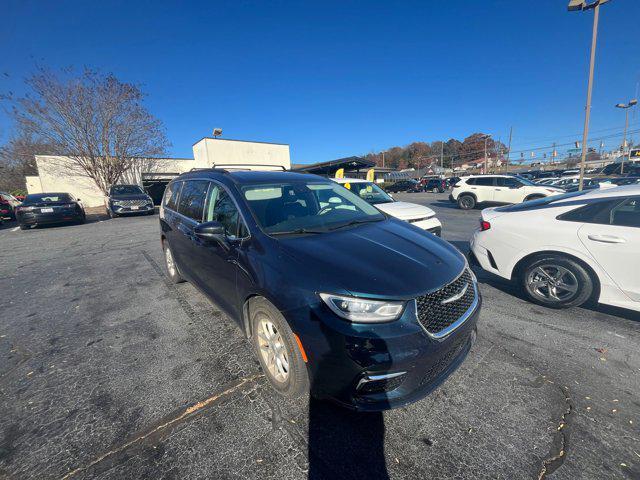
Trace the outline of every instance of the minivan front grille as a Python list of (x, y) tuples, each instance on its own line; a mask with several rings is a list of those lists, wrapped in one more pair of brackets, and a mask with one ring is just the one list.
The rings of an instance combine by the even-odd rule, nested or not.
[(444, 331), (469, 311), (476, 299), (476, 290), (471, 272), (467, 267), (458, 278), (437, 291), (416, 298), (418, 320), (428, 333), (434, 336), (441, 336)]

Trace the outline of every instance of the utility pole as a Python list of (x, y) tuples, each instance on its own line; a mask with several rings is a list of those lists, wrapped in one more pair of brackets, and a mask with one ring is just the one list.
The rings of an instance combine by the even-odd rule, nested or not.
[(626, 139), (628, 127), (629, 113), (629, 109), (634, 106), (638, 103), (637, 99), (633, 99), (627, 104), (621, 103), (616, 105), (616, 108), (621, 108), (625, 110), (625, 124), (623, 137), (622, 150), (622, 156), (621, 169), (620, 173), (623, 174), (624, 170), (625, 152), (629, 152), (629, 158), (630, 156), (630, 150), (627, 146), (627, 141)]
[(441, 157), (440, 155), (441, 161), (441, 167), (443, 170), (443, 172), (442, 172), (444, 175), (444, 160), (443, 162), (444, 154), (444, 142), (441, 142)]
[(489, 134), (485, 134), (484, 139), (484, 174), (488, 174), (488, 166), (487, 147), (487, 140), (492, 136)]
[(585, 120), (584, 125), (582, 146), (579, 181), (579, 191), (583, 190), (584, 182), (584, 174), (587, 152), (587, 148), (591, 105), (596, 48), (600, 5), (607, 2), (609, 0), (597, 0), (589, 4), (585, 1), (577, 0), (571, 0), (568, 7), (570, 11), (577, 10), (583, 10), (594, 9), (594, 14), (590, 60), (587, 95), (587, 100), (585, 108)]
[(511, 125), (510, 130), (508, 146), (506, 164), (505, 169), (505, 171), (507, 174), (509, 169), (510, 153), (512, 141), (513, 128)]
[(382, 155), (382, 166), (384, 169), (385, 165), (385, 153), (383, 150)]

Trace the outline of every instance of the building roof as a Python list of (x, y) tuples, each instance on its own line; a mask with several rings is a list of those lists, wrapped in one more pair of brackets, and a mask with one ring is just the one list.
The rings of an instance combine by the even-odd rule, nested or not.
[(333, 175), (338, 170), (343, 167), (345, 171), (350, 171), (370, 168), (375, 167), (375, 162), (361, 157), (353, 156), (334, 160), (305, 165), (297, 165), (291, 169), (301, 173), (310, 173), (324, 175)]

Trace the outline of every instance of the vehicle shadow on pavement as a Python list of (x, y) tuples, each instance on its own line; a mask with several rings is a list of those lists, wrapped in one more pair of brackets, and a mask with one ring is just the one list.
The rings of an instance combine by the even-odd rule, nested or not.
[[(388, 480), (389, 476), (387, 471), (384, 447), (385, 430), (382, 412), (357, 412), (327, 401), (318, 400), (311, 394), (309, 398), (308, 453), (309, 468), (308, 473), (309, 480), (333, 479), (340, 478), (376, 480)], [(314, 384), (311, 388), (312, 392), (322, 388), (323, 383), (331, 383), (335, 376), (340, 374), (340, 360), (334, 360), (333, 352), (340, 352), (345, 350), (344, 340), (328, 331), (328, 327), (320, 327), (324, 332), (328, 347), (327, 353), (320, 359), (314, 377)], [(390, 362), (391, 358), (386, 342), (379, 338), (370, 338), (363, 341), (362, 349), (367, 349), (369, 353), (373, 350), (378, 358), (387, 357)], [(358, 351), (350, 353), (357, 357)]]

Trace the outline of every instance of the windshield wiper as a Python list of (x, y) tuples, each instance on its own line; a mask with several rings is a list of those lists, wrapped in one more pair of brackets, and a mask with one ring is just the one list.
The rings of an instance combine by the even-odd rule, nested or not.
[(343, 224), (330, 228), (329, 230), (336, 230), (345, 227), (360, 224), (377, 222), (382, 220), (384, 219), (355, 219)]
[(318, 230), (314, 230), (303, 228), (298, 228), (300, 229), (296, 229), (287, 231), (271, 232), (273, 233), (269, 233), (274, 236), (280, 235), (299, 234), (318, 234), (325, 233), (325, 231)]

